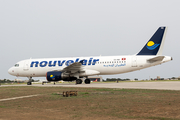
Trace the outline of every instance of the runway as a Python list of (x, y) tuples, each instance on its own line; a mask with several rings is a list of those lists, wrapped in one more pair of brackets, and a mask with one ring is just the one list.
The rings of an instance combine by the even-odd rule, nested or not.
[[(107, 82), (100, 83), (96, 82), (98, 83), (84, 84), (80, 84), (76, 85), (73, 83), (58, 83), (55, 85), (51, 83), (43, 84), (45, 85), (39, 84), (33, 84), (30, 86), (45, 87), (80, 87), (97, 88), (115, 88), (124, 89), (122, 88), (127, 89), (150, 89), (167, 90), (180, 90), (180, 81), (159, 81), (155, 82), (149, 81), (151, 82), (127, 82), (111, 83), (105, 83)], [(1, 85), (0, 87), (13, 86), (28, 86), (25, 84), (18, 84), (20, 85), (16, 84), (18, 85)]]

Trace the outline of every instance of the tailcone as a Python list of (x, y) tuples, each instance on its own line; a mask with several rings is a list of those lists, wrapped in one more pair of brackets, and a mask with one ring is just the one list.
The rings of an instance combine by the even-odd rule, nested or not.
[(165, 62), (172, 61), (174, 59), (170, 56), (165, 56), (164, 60), (163, 58), (163, 64)]

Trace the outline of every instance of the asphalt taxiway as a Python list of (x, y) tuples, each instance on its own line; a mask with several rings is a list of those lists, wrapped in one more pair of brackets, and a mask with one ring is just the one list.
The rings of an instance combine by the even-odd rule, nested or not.
[[(30, 86), (45, 87), (80, 87), (97, 88), (115, 88), (124, 89), (122, 88), (129, 89), (150, 89), (167, 90), (180, 90), (180, 81), (157, 81), (153, 82), (152, 81), (148, 82), (126, 82), (112, 83), (100, 82), (88, 84), (77, 84), (77, 85), (73, 83), (67, 83), (69, 82), (61, 83), (56, 83), (55, 85), (51, 83), (43, 84), (45, 85), (39, 84), (33, 84)], [(25, 84), (17, 84), (15, 85), (1, 85), (0, 87), (11, 86), (29, 86)]]

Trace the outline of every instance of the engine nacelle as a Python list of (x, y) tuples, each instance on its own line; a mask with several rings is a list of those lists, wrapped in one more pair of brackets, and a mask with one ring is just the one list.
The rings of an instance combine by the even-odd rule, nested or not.
[(67, 81), (72, 81), (78, 79), (75, 77), (70, 77), (69, 75), (62, 73), (64, 72), (56, 71), (49, 71), (51, 72), (47, 72), (46, 75), (46, 79), (49, 81), (58, 81), (62, 80)]

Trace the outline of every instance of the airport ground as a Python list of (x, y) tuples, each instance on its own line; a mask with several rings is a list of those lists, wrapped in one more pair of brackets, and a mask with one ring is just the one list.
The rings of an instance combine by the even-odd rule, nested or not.
[[(77, 120), (107, 120), (114, 119), (129, 120), (133, 119), (140, 120), (180, 120), (180, 90), (177, 90), (176, 85), (179, 85), (180, 82), (176, 81), (169, 81), (169, 84), (172, 88), (174, 82), (175, 90), (161, 90), (141, 88), (137, 88), (129, 89), (134, 85), (136, 85), (132, 83), (139, 83), (139, 86), (146, 86), (154, 84), (156, 86), (163, 86), (167, 87), (168, 81), (164, 82), (137, 82), (103, 83), (96, 83), (88, 85), (83, 84), (81, 85), (75, 85), (74, 83), (70, 83), (70, 86), (66, 83), (54, 85), (52, 84), (40, 85), (42, 84), (34, 84), (31, 86), (26, 86), (25, 84), (17, 85), (0, 85), (0, 120), (7, 119), (5, 120), (18, 119), (41, 119), (45, 120), (48, 119), (61, 120), (59, 119), (66, 120), (72, 119)], [(64, 91), (78, 91), (78, 96), (68, 97), (63, 97), (62, 95), (58, 95)], [(115, 88), (108, 88), (105, 86), (113, 86), (114, 83)], [(116, 87), (123, 85), (127, 88)], [(6, 99), (11, 98), (13, 99)]]

